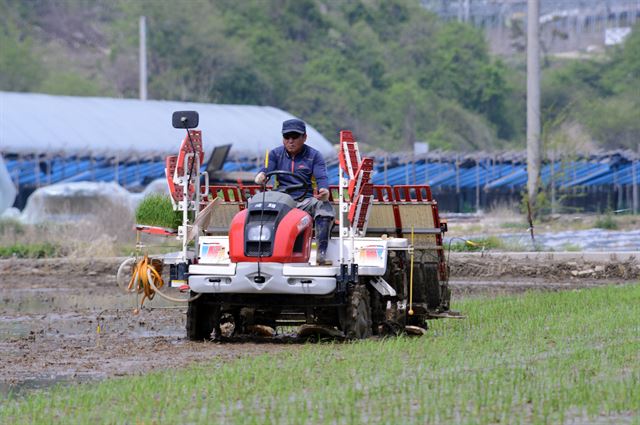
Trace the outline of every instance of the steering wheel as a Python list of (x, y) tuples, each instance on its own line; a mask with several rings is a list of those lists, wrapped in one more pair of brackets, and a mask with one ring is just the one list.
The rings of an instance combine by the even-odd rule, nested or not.
[(303, 177), (292, 172), (279, 170), (275, 170), (265, 174), (266, 179), (265, 182), (272, 176), (288, 176), (293, 177), (301, 183), (287, 186), (286, 187), (282, 186), (278, 187), (277, 191), (283, 192), (289, 194), (293, 191), (300, 189), (304, 189), (304, 192), (298, 197), (293, 199), (298, 202), (305, 198), (310, 189), (310, 185), (303, 179)]

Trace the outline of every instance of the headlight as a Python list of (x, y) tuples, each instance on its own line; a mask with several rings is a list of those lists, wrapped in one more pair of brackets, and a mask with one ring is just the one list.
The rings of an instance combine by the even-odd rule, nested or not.
[(249, 227), (247, 231), (247, 241), (269, 241), (271, 238), (271, 231), (270, 227), (258, 225), (254, 225)]

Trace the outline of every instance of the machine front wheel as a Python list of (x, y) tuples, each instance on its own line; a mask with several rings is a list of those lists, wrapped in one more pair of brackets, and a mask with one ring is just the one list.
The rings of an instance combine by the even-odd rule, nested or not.
[(348, 296), (348, 301), (346, 307), (341, 311), (340, 318), (341, 327), (344, 334), (347, 339), (366, 339), (372, 335), (372, 325), (370, 301), (370, 295), (366, 285), (361, 284), (355, 286)]

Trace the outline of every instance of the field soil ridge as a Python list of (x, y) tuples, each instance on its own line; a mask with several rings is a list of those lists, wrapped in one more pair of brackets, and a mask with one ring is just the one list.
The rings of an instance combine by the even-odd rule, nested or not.
[[(613, 253), (603, 252), (495, 252), (491, 251), (482, 253), (465, 253), (453, 252), (447, 255), (452, 280), (458, 277), (498, 278), (517, 277), (535, 277), (551, 279), (577, 279), (581, 278), (598, 279), (640, 279), (640, 252), (617, 252)], [(115, 283), (115, 274), (119, 265), (126, 257), (84, 258), (68, 258), (28, 259), (0, 259), (0, 276), (33, 276), (50, 275), (85, 276), (77, 283), (90, 286), (110, 282)], [(26, 279), (37, 288), (37, 279)]]
[(618, 252), (614, 253), (604, 252), (486, 252), (482, 253), (451, 253), (449, 259), (450, 275), (452, 279), (465, 277), (492, 278), (541, 278), (548, 280), (598, 279), (629, 280), (640, 279), (640, 252)]

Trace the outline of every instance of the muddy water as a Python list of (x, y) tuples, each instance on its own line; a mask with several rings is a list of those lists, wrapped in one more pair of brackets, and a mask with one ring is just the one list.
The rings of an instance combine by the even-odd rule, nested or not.
[(60, 383), (89, 381), (108, 377), (144, 373), (159, 368), (179, 368), (197, 361), (223, 362), (246, 355), (255, 355), (285, 349), (284, 345), (273, 345), (252, 343), (225, 345), (214, 343), (194, 343), (185, 339), (185, 307), (170, 305), (160, 297), (145, 302), (145, 308), (135, 315), (136, 296), (127, 294), (115, 285), (115, 272), (118, 262), (91, 267), (91, 274), (87, 275), (87, 265), (76, 261), (58, 260), (63, 265), (50, 261), (35, 262), (0, 261), (0, 389), (0, 398)]
[[(301, 345), (268, 343), (252, 340), (231, 344), (222, 344), (214, 342), (194, 343), (185, 339), (185, 306), (169, 306), (166, 301), (159, 297), (145, 303), (145, 308), (135, 315), (136, 297), (127, 294), (115, 284), (115, 271), (120, 260), (112, 259), (100, 263), (77, 260), (60, 259), (35, 261), (0, 260), (0, 394), (0, 398), (13, 394), (23, 394), (33, 389), (46, 387), (59, 383), (92, 381), (115, 376), (142, 374), (158, 368), (181, 368), (193, 362), (208, 361), (213, 365), (245, 356), (252, 356), (284, 350), (297, 350)], [(552, 268), (549, 276), (524, 278), (477, 276), (467, 278), (455, 277), (451, 284), (454, 299), (491, 294), (498, 295), (515, 293), (533, 289), (561, 290), (601, 284), (605, 281), (566, 280), (558, 283)], [(275, 342), (291, 342), (284, 338)]]

